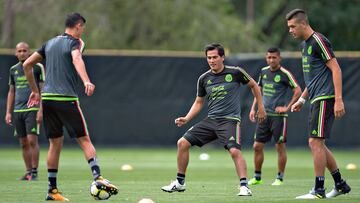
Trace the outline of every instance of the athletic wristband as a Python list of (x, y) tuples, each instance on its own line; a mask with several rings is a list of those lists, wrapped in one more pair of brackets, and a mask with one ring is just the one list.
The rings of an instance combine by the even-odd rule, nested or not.
[(299, 102), (303, 104), (305, 104), (306, 101), (307, 100), (301, 97), (298, 99), (298, 103)]

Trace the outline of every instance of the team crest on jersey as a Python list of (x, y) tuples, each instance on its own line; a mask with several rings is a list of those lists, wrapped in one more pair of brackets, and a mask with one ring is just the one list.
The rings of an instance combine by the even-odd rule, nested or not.
[(280, 82), (281, 78), (281, 76), (280, 75), (276, 75), (274, 78), (275, 83), (276, 82)]
[(309, 46), (307, 50), (307, 53), (310, 55), (312, 52), (312, 46)]
[(231, 74), (227, 74), (225, 77), (225, 81), (227, 82), (231, 82), (233, 79)]

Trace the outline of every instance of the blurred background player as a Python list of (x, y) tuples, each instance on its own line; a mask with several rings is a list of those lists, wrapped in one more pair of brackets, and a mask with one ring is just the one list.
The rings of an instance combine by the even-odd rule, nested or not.
[[(343, 194), (349, 193), (351, 189), (347, 183), (342, 178), (335, 159), (332, 153), (325, 144), (325, 140), (330, 138), (331, 130), (334, 120), (334, 118), (339, 119), (345, 114), (345, 110), (342, 95), (342, 76), (341, 69), (334, 55), (330, 41), (326, 37), (319, 33), (314, 31), (309, 24), (308, 17), (304, 10), (300, 9), (295, 9), (286, 14), (287, 24), (289, 28), (289, 32), (294, 38), (298, 38), (304, 40), (302, 43), (302, 59), (304, 78), (306, 87), (298, 101), (292, 107), (292, 111), (300, 111), (306, 101), (310, 99), (309, 132), (308, 130), (309, 144), (312, 154), (314, 166), (315, 178), (315, 187), (307, 194), (296, 197), (298, 199), (304, 199), (331, 198)], [(328, 168), (335, 182), (335, 186), (333, 190), (325, 195), (325, 190), (324, 186), (325, 178), (325, 168)]]
[[(253, 146), (254, 150), (254, 166), (255, 170), (253, 178), (249, 180), (249, 185), (253, 185), (262, 184), (261, 173), (262, 166), (264, 159), (264, 150), (265, 143), (271, 141), (272, 136), (276, 142), (275, 146), (278, 154), (278, 173), (275, 180), (271, 185), (279, 185), (283, 184), (283, 178), (287, 159), (286, 148), (285, 144), (287, 140), (287, 113), (293, 104), (297, 101), (301, 94), (301, 89), (290, 71), (281, 66), (280, 61), (281, 61), (280, 50), (277, 48), (269, 48), (266, 54), (266, 58), (267, 66), (261, 69), (258, 84), (261, 88), (263, 101), (267, 116), (266, 120), (262, 123), (258, 123), (254, 139), (255, 139)], [(255, 116), (256, 99), (255, 97), (250, 112), (249, 117), (252, 122), (256, 122)], [(287, 97), (287, 91), (289, 87), (293, 93), (291, 99)]]
[(42, 101), (44, 117), (44, 123), (46, 135), (49, 139), (50, 146), (48, 152), (47, 164), (49, 185), (46, 200), (67, 201), (69, 200), (61, 195), (57, 187), (57, 176), (60, 152), (63, 144), (63, 126), (67, 129), (69, 135), (76, 140), (82, 149), (91, 169), (95, 181), (101, 181), (105, 184), (107, 192), (111, 195), (117, 194), (119, 190), (100, 175), (100, 168), (96, 156), (96, 151), (91, 141), (84, 116), (79, 105), (79, 100), (76, 91), (76, 86), (79, 81), (79, 75), (83, 83), (86, 95), (90, 96), (94, 93), (95, 85), (91, 83), (86, 70), (82, 55), (84, 44), (81, 37), (85, 27), (85, 18), (78, 13), (72, 13), (67, 16), (65, 22), (65, 33), (55, 37), (46, 42), (40, 49), (29, 57), (24, 64), (25, 74), (29, 82), (32, 92), (29, 98), (28, 106), (38, 105), (40, 98), (39, 91), (35, 84), (32, 72), (32, 65), (46, 58), (46, 77), (49, 78), (45, 82), (41, 97)]
[[(24, 42), (21, 42), (16, 45), (15, 55), (19, 61), (18, 63), (10, 68), (9, 77), (9, 87), (5, 120), (8, 125), (13, 125), (15, 129), (15, 134), (19, 139), (20, 145), (22, 150), (22, 154), (26, 169), (26, 174), (19, 180), (38, 180), (38, 172), (37, 170), (39, 162), (39, 150), (38, 137), (40, 125), (42, 121), (42, 112), (41, 105), (28, 108), (27, 103), (31, 90), (24, 74), (23, 65), (24, 61), (30, 56), (30, 49), (28, 44)], [(44, 77), (44, 68), (42, 64), (38, 63), (33, 65), (33, 70), (36, 86), (41, 89), (43, 85)]]
[(189, 160), (189, 150), (194, 144), (200, 147), (214, 140), (219, 139), (221, 143), (231, 156), (234, 162), (236, 171), (240, 181), (240, 189), (239, 196), (251, 196), (252, 194), (247, 183), (247, 173), (246, 162), (241, 152), (240, 137), (240, 89), (241, 84), (247, 84), (258, 101), (258, 116), (259, 122), (263, 121), (266, 115), (262, 101), (260, 89), (254, 80), (242, 69), (238, 67), (224, 66), (225, 55), (224, 48), (219, 44), (211, 44), (205, 47), (205, 53), (210, 69), (199, 77), (197, 87), (197, 96), (191, 108), (185, 117), (180, 117), (175, 120), (175, 124), (180, 127), (187, 123), (198, 114), (207, 99), (208, 105), (208, 116), (204, 119), (189, 129), (178, 141), (177, 165), (178, 169), (176, 180), (168, 185), (161, 188), (164, 192), (180, 192), (185, 191), (185, 175)]

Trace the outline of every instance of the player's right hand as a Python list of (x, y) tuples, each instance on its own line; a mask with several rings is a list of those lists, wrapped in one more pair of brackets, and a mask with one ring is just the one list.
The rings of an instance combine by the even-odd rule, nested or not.
[(251, 109), (249, 115), (249, 117), (250, 121), (255, 123), (256, 121), (255, 115), (255, 113), (256, 115), (255, 110)]
[(186, 124), (188, 121), (185, 117), (180, 117), (176, 119), (175, 120), (175, 124), (179, 127), (180, 127)]
[(294, 103), (291, 107), (291, 112), (299, 112), (303, 106), (303, 103), (302, 103), (298, 101)]
[(259, 123), (263, 123), (261, 122), (265, 121), (266, 117), (267, 116), (264, 108), (259, 108), (256, 116)]
[(35, 106), (37, 106), (40, 102), (40, 96), (39, 92), (31, 92), (30, 96), (29, 97), (27, 105), (29, 108)]
[(87, 96), (91, 96), (94, 92), (95, 88), (95, 85), (93, 83), (89, 82), (85, 82), (84, 85), (85, 89), (85, 93)]
[(6, 113), (5, 120), (6, 124), (8, 125), (12, 125), (12, 115), (10, 113)]

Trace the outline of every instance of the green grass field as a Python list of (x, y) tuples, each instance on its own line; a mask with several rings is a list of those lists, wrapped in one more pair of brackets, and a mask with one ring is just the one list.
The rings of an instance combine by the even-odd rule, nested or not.
[[(191, 158), (187, 174), (187, 190), (183, 193), (166, 193), (161, 191), (160, 187), (175, 179), (176, 171), (176, 149), (141, 149), (137, 148), (113, 149), (97, 148), (98, 156), (103, 175), (119, 187), (120, 193), (116, 196), (111, 197), (107, 202), (136, 202), (145, 197), (153, 199), (156, 203), (179, 202), (184, 203), (197, 202), (215, 203), (238, 202), (303, 202), (299, 200), (294, 200), (295, 196), (307, 193), (313, 186), (314, 181), (311, 156), (308, 148), (288, 151), (288, 162), (284, 185), (280, 186), (270, 186), (277, 172), (276, 165), (276, 155), (273, 149), (268, 149), (265, 153), (265, 161), (263, 169), (263, 179), (265, 184), (251, 187), (253, 193), (253, 197), (238, 197), (238, 181), (231, 158), (225, 150), (207, 148), (201, 149), (197, 148), (191, 149)], [(17, 180), (24, 172), (23, 162), (21, 158), (20, 149), (10, 148), (0, 149), (0, 164), (1, 195), (0, 202), (43, 202), (47, 188), (46, 157), (46, 150), (41, 151), (39, 181), (26, 182)], [(71, 202), (94, 202), (89, 193), (89, 187), (92, 181), (91, 173), (80, 149), (65, 148), (62, 152), (58, 177), (58, 187)], [(360, 167), (360, 150), (344, 151), (334, 151), (334, 152), (342, 173), (352, 188), (352, 192), (347, 195), (340, 196), (335, 199), (320, 200), (328, 202), (360, 202), (360, 169), (351, 171), (345, 169), (346, 163), (354, 163)], [(244, 154), (248, 164), (248, 174), (250, 178), (253, 174), (252, 151), (245, 151)], [(328, 192), (333, 186), (333, 179), (327, 171), (326, 178), (326, 187)], [(200, 161), (198, 157), (203, 152), (210, 154), (210, 161)], [(130, 164), (134, 167), (134, 171), (123, 171), (119, 168), (124, 164)]]

